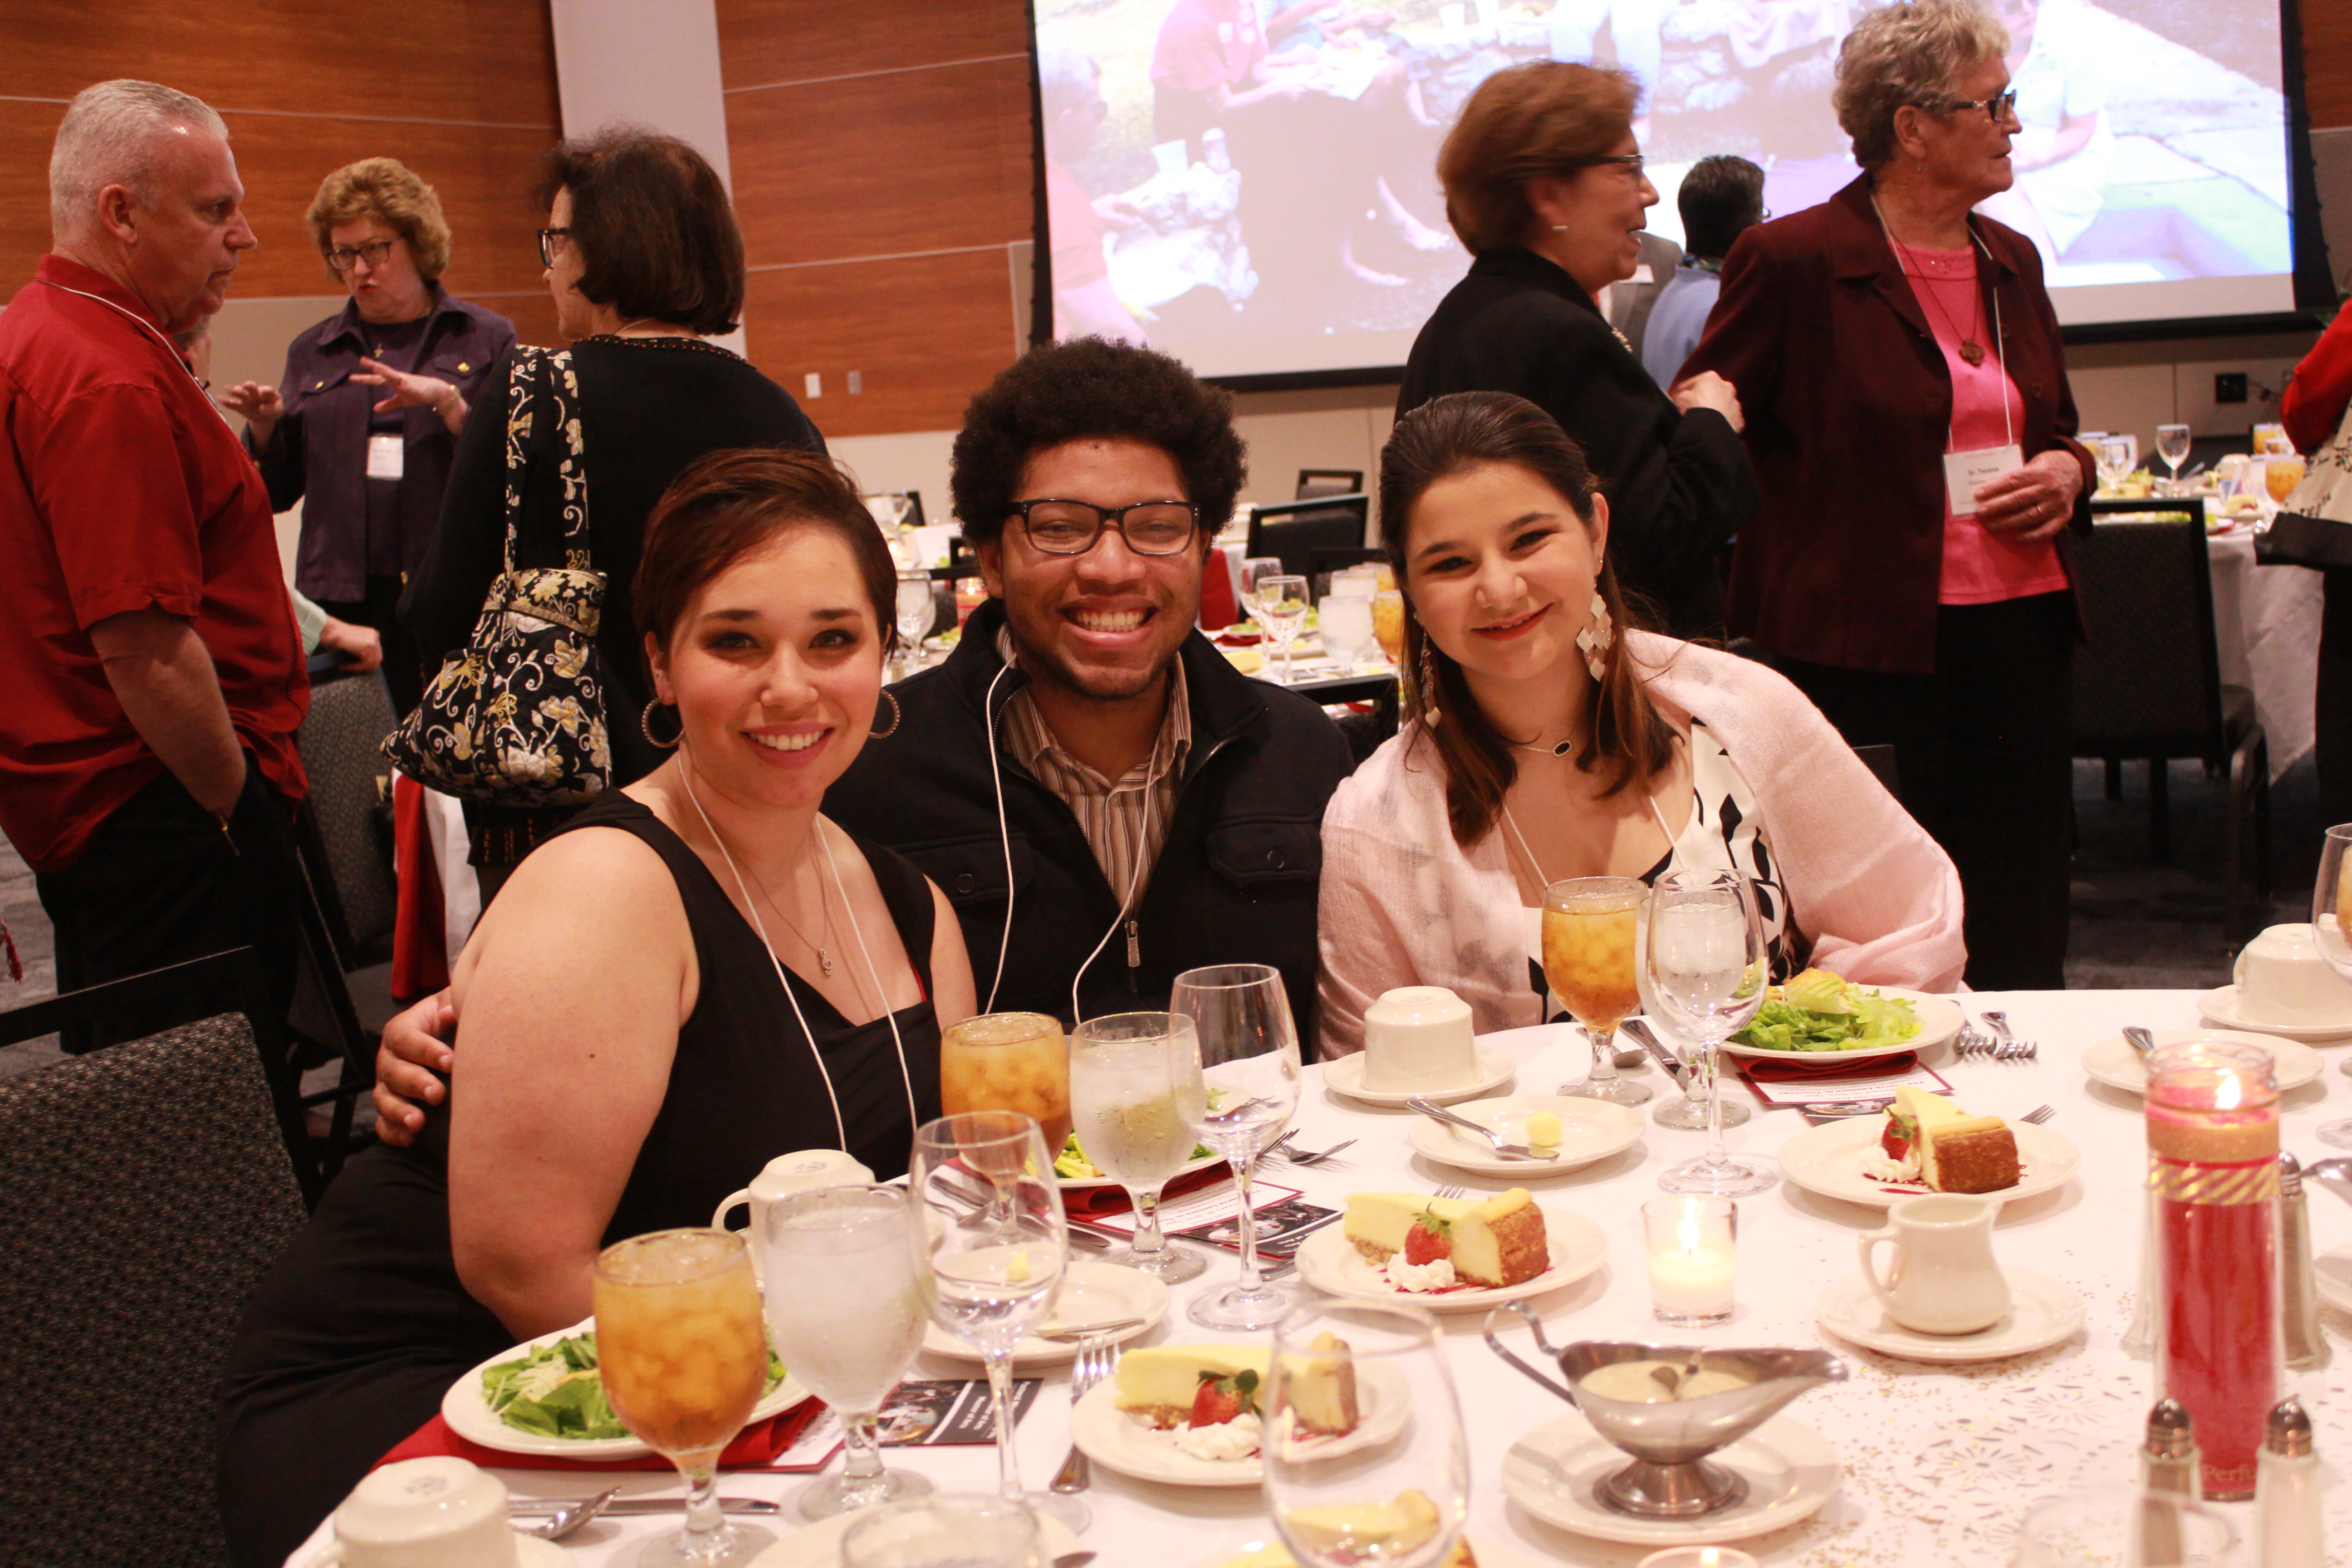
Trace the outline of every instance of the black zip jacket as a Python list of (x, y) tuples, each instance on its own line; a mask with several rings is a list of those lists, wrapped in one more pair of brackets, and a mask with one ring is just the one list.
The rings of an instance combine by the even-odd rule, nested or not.
[[(1119, 906), (1071, 809), (1017, 760), (1000, 729), (996, 746), (1011, 850), (1014, 927), (993, 1007), (1070, 1017), (1073, 976), (1100, 942), (1078, 991), (1085, 1016), (1164, 1008), (1177, 973), (1216, 963), (1268, 963), (1281, 971), (1306, 1052), (1313, 1053), (1320, 819), (1330, 795), (1353, 764), (1345, 739), (1310, 700), (1243, 677), (1196, 631), (1181, 646), (1193, 732), (1169, 832), (1131, 916), (1104, 942)], [(1026, 674), (1006, 670), (983, 716), (990, 684), (1005, 668), (995, 646), (1004, 610), (993, 600), (974, 612), (947, 662), (889, 689), (900, 703), (901, 722), (888, 738), (873, 740), (825, 797), (825, 814), (848, 831), (886, 844), (916, 863), (944, 892), (961, 921), (981, 1005), (986, 1007), (1005, 925), (1006, 860), (990, 768), (988, 731)]]

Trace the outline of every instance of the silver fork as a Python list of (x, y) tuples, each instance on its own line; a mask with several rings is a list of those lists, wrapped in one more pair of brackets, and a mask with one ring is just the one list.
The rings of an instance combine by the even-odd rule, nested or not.
[(2033, 1059), (2039, 1047), (2036, 1042), (2018, 1038), (2011, 1030), (2004, 1013), (2000, 1010), (1987, 1010), (1980, 1016), (1996, 1032), (1999, 1041), (1992, 1053), (1997, 1059)]
[(1440, 1185), (1435, 1191), (1434, 1195), (1439, 1198), (1452, 1200), (1465, 1199), (1467, 1195), (1466, 1189), (1459, 1184)]
[(1508, 1142), (1498, 1131), (1451, 1112), (1424, 1096), (1415, 1095), (1407, 1098), (1408, 1108), (1424, 1116), (1469, 1131), (1486, 1140), (1495, 1153), (1507, 1158), (1529, 1161), (1557, 1161), (1559, 1157), (1558, 1151), (1542, 1153), (1527, 1145)]
[(1299, 1165), (1312, 1165), (1331, 1158), (1354, 1143), (1357, 1140), (1351, 1138), (1321, 1151), (1304, 1151), (1292, 1144), (1279, 1148), (1280, 1156), (1288, 1163)]
[[(1073, 1408), (1091, 1391), (1112, 1374), (1117, 1360), (1111, 1340), (1107, 1335), (1084, 1342), (1074, 1363), (1071, 1385)], [(1050, 1491), (1066, 1494), (1082, 1491), (1090, 1485), (1090, 1468), (1086, 1456), (1074, 1442), (1063, 1464), (1049, 1484)]]
[(2051, 1120), (2055, 1114), (2054, 1106), (2048, 1104), (2044, 1104), (2021, 1117), (2021, 1121), (2037, 1125), (2044, 1123)]

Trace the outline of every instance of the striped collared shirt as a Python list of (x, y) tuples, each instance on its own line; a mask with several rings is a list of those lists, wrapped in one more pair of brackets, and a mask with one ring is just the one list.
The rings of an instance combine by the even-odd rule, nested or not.
[[(1072, 809), (1124, 914), (1131, 910), (1166, 838), (1176, 807), (1184, 762), (1192, 743), (1188, 693), (1181, 658), (1171, 661), (1171, 680), (1166, 715), (1150, 756), (1113, 782), (1067, 752), (1054, 736), (1024, 688), (1007, 700), (1002, 711), (1006, 741), (1020, 762)], [(1017, 664), (1009, 633), (1000, 630), (996, 646), (1007, 664)]]

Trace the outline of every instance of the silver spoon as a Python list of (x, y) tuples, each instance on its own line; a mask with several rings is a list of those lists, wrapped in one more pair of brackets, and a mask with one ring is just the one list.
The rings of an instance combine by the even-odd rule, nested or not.
[(2339, 1156), (2315, 1162), (2305, 1166), (2302, 1174), (2305, 1182), (2316, 1181), (2346, 1202), (2352, 1203), (2352, 1159)]
[(1535, 1161), (1558, 1161), (1559, 1151), (1538, 1152), (1525, 1145), (1509, 1142), (1495, 1131), (1451, 1112), (1426, 1097), (1416, 1095), (1409, 1098), (1406, 1102), (1408, 1108), (1431, 1118), (1468, 1131), (1485, 1139), (1496, 1152), (1509, 1158)]
[(592, 1497), (569, 1500), (546, 1516), (524, 1522), (519, 1518), (510, 1518), (511, 1526), (519, 1532), (551, 1541), (562, 1539), (595, 1519), (619, 1494), (621, 1489), (616, 1486)]
[(2152, 1033), (2145, 1027), (2137, 1026), (2125, 1026), (2122, 1031), (2123, 1036), (2143, 1057), (2157, 1048)]

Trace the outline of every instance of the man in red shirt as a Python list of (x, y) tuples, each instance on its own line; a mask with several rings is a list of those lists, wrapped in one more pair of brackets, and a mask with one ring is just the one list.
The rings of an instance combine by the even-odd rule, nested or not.
[(50, 169), (53, 247), (0, 320), (0, 826), (30, 864), (56, 932), (59, 990), (69, 990), (240, 945), (256, 947), (281, 1000), (292, 995), (301, 885), (289, 820), (306, 786), (293, 741), (309, 693), (263, 481), (172, 342), (220, 308), (242, 253), (257, 243), (241, 210), (244, 193), (219, 116), (196, 99), (154, 84), (124, 80), (96, 84), (75, 98), (58, 130)]

